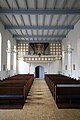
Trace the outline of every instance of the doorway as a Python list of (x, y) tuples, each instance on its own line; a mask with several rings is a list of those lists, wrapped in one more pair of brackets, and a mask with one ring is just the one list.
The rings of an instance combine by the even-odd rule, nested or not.
[(45, 79), (44, 78), (44, 67), (42, 66), (38, 66), (36, 67), (35, 68), (35, 78)]

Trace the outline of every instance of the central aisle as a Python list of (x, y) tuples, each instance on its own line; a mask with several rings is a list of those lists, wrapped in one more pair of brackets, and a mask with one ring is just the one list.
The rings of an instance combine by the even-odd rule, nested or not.
[(53, 103), (53, 99), (51, 94), (45, 81), (46, 80), (41, 80), (37, 79), (36, 81), (35, 79), (31, 89), (29, 93), (29, 96), (27, 98), (26, 103), (24, 107), (27, 107), (27, 111), (31, 112), (29, 113), (27, 113), (28, 116), (30, 113), (30, 120), (55, 120), (54, 105), (56, 109), (56, 107), (57, 107), (55, 103)]

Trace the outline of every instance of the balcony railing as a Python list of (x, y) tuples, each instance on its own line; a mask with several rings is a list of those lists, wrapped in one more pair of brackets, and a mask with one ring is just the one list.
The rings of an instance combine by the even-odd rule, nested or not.
[[(40, 55), (42, 56), (36, 55), (28, 55), (24, 57), (23, 56), (23, 60), (27, 62), (50, 62), (55, 61), (55, 58), (53, 55)], [(62, 58), (57, 58), (56, 60), (60, 60)], [(17, 58), (20, 59), (22, 58)]]

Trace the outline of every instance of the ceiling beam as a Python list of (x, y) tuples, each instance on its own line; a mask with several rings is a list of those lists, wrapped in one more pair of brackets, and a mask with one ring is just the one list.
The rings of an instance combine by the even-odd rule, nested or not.
[(25, 14), (30, 14), (28, 15), (33, 14), (34, 15), (39, 14), (37, 15), (44, 14), (42, 15), (47, 14), (79, 14), (80, 16), (80, 9), (74, 8), (76, 9), (23, 9), (25, 8), (21, 9), (15, 9), (17, 8), (10, 9), (4, 8), (0, 8), (0, 14), (20, 14), (18, 15)]
[(33, 43), (57, 43), (57, 42), (61, 43), (63, 41), (61, 40), (15, 40), (19, 43), (20, 42)]
[(5, 25), (5, 29), (29, 29), (38, 30), (39, 28), (39, 30), (43, 29), (41, 30), (45, 29), (49, 30), (47, 29), (74, 29), (74, 26), (72, 25), (56, 25), (52, 26), (54, 25), (50, 26), (45, 25), (47, 26), (40, 26), (32, 25), (34, 26), (24, 25), (26, 26), (19, 25), (21, 26), (13, 25)]
[(16, 38), (65, 38), (67, 36), (63, 34), (64, 35), (24, 35), (14, 34), (13, 37)]

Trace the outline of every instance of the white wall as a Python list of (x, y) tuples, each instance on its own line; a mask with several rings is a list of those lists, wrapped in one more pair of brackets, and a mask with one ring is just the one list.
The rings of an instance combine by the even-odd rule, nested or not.
[[(68, 54), (63, 52), (64, 55), (62, 55), (62, 59), (63, 57), (62, 62), (62, 74), (64, 74), (68, 76), (70, 76), (74, 78), (77, 78), (77, 80), (80, 75), (80, 19), (76, 25), (75, 25), (73, 30), (70, 31), (68, 35), (68, 40), (67, 38), (63, 40), (63, 44), (62, 47), (63, 45), (65, 49), (69, 44), (70, 44), (72, 48), (73, 48), (72, 53), (68, 53)], [(68, 59), (70, 55), (72, 56), (71, 59), (71, 64), (69, 65)], [(73, 64), (75, 64), (75, 70), (73, 70)], [(68, 68), (66, 69), (68, 70), (65, 70), (65, 66), (66, 64)], [(70, 67), (72, 68), (69, 68)]]
[[(8, 30), (5, 30), (3, 25), (0, 21), (0, 31), (2, 35), (2, 51), (1, 55), (2, 53), (1, 60), (1, 68), (0, 75), (0, 79), (6, 78), (6, 77), (14, 75), (15, 72), (16, 74), (16, 71), (14, 70), (7, 71), (6, 67), (7, 69), (7, 55), (6, 51), (7, 45), (7, 40), (10, 40), (11, 42), (11, 46), (12, 48), (15, 44), (16, 46), (16, 42), (17, 41), (13, 40), (12, 36)], [(13, 65), (13, 55), (11, 55), (11, 65)], [(5, 71), (3, 71), (3, 65), (5, 65)]]
[(29, 70), (30, 66), (29, 68), (30, 64), (25, 62), (22, 60), (18, 60), (17, 63), (17, 73), (20, 74), (26, 74), (30, 73), (30, 68)]
[(19, 74), (28, 74), (28, 73), (36, 75), (35, 74), (35, 67), (39, 66), (43, 66), (44, 68), (44, 73), (46, 74), (50, 73), (48, 74), (54, 74), (52, 73), (56, 74), (62, 71), (61, 64), (61, 60), (57, 60), (53, 62), (42, 62), (44, 63), (40, 62), (29, 63), (22, 61), (24, 60), (18, 60), (17, 63), (18, 66), (16, 67), (18, 68), (17, 71)]

